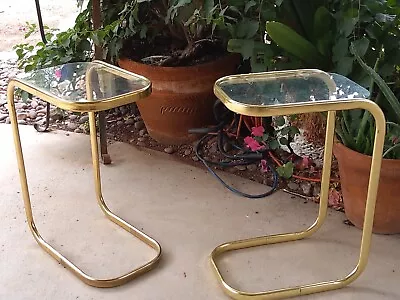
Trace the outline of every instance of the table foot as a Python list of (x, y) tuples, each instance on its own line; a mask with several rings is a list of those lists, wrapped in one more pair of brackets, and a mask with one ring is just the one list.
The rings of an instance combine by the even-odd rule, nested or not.
[(306, 230), (297, 232), (265, 236), (229, 242), (216, 247), (211, 254), (211, 263), (220, 284), (225, 293), (235, 300), (251, 299), (255, 300), (266, 299), (282, 299), (321, 292), (338, 289), (346, 286), (358, 278), (366, 267), (370, 248), (377, 190), (384, 138), (384, 136), (380, 133), (385, 131), (385, 124), (383, 115), (380, 110), (376, 110), (374, 105), (368, 105), (364, 108), (373, 111), (376, 122), (376, 131), (368, 192), (360, 252), (358, 263), (352, 271), (342, 279), (330, 281), (326, 281), (286, 288), (256, 292), (246, 292), (233, 287), (226, 282), (216, 262), (218, 258), (226, 252), (258, 246), (268, 245), (299, 240), (310, 236), (318, 230), (322, 225), (325, 219), (328, 205), (328, 198), (333, 142), (335, 123), (335, 111), (328, 111), (324, 156), (324, 162), (321, 185), (321, 193), (319, 210), (319, 214), (315, 222)]
[(43, 239), (35, 224), (31, 204), (23, 155), (14, 102), (13, 94), (14, 90), (11, 84), (8, 89), (8, 105), (10, 112), (10, 117), (14, 140), (20, 177), (22, 193), (24, 202), (24, 206), (28, 224), (35, 239), (42, 248), (62, 265), (67, 268), (82, 281), (89, 285), (97, 287), (113, 287), (121, 285), (154, 268), (161, 256), (161, 248), (158, 242), (147, 235), (110, 211), (103, 198), (101, 191), (101, 187), (98, 150), (95, 124), (94, 113), (89, 113), (90, 121), (93, 162), (95, 177), (96, 196), (99, 204), (106, 217), (155, 250), (155, 255), (151, 260), (137, 268), (127, 273), (117, 277), (105, 279), (98, 279), (87, 274)]

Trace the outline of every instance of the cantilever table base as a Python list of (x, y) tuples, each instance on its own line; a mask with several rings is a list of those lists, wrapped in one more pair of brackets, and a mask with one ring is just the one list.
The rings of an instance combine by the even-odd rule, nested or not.
[[(123, 284), (148, 271), (155, 267), (161, 256), (161, 248), (158, 242), (110, 211), (104, 200), (102, 195), (99, 156), (99, 150), (97, 138), (95, 112), (104, 110), (130, 103), (147, 96), (151, 91), (151, 83), (146, 79), (102, 62), (95, 62), (84, 64), (71, 64), (65, 65), (64, 73), (68, 73), (68, 70), (75, 70), (69, 73), (71, 81), (77, 78), (71, 78), (77, 73), (86, 78), (86, 89), (82, 90), (86, 94), (88, 101), (71, 101), (61, 95), (53, 94), (46, 88), (52, 85), (45, 86), (40, 82), (35, 83), (36, 77), (53, 76), (57, 70), (52, 68), (49, 72), (41, 71), (29, 77), (11, 79), (7, 91), (7, 97), (19, 171), (25, 210), (29, 227), (35, 239), (41, 247), (62, 265), (67, 268), (86, 284), (97, 287), (114, 287)], [(43, 239), (35, 224), (33, 216), (21, 143), (14, 100), (14, 88), (19, 88), (61, 108), (82, 112), (87, 111), (89, 115), (90, 135), (95, 188), (98, 204), (108, 219), (115, 223), (155, 250), (155, 256), (145, 264), (125, 274), (114, 278), (104, 279), (98, 279), (87, 274)], [(113, 85), (111, 81), (123, 79), (127, 85), (139, 82), (140, 88), (126, 89), (122, 91), (117, 89), (106, 91)], [(103, 94), (109, 94), (93, 100), (95, 86), (103, 84)], [(99, 78), (111, 78), (112, 80), (98, 84)], [(99, 76), (91, 77), (91, 72)], [(53, 77), (50, 81), (54, 82)]]
[[(316, 112), (327, 112), (327, 119), (323, 169), (321, 187), (319, 211), (317, 219), (307, 229), (296, 232), (264, 236), (228, 242), (216, 247), (211, 254), (211, 263), (217, 277), (225, 293), (234, 299), (280, 299), (310, 294), (338, 289), (346, 286), (358, 278), (366, 266), (370, 249), (372, 230), (382, 156), (385, 132), (385, 117), (378, 105), (371, 101), (364, 99), (368, 97), (368, 92), (354, 83), (340, 75), (334, 74), (330, 75), (318, 70), (294, 70), (230, 76), (219, 79), (214, 86), (214, 91), (216, 95), (225, 105), (231, 111), (249, 116), (264, 117)], [(375, 120), (375, 137), (362, 236), (359, 259), (353, 271), (341, 279), (273, 290), (269, 290), (258, 292), (246, 292), (231, 286), (224, 278), (217, 264), (217, 259), (226, 252), (253, 247), (300, 240), (309, 237), (317, 231), (323, 224), (327, 214), (329, 185), (330, 179), (333, 144), (334, 140), (336, 111), (345, 111), (353, 109), (364, 109), (370, 112)]]

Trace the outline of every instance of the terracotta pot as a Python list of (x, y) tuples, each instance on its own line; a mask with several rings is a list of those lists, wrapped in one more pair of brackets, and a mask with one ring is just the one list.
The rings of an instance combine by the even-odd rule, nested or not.
[(142, 100), (137, 102), (138, 107), (150, 136), (159, 142), (165, 144), (181, 144), (188, 143), (195, 140), (198, 136), (187, 133), (190, 128), (200, 128), (215, 123), (212, 108), (216, 99), (213, 93), (213, 85), (218, 78), (234, 73), (239, 63), (239, 57), (236, 55), (227, 55), (213, 62), (193, 66), (183, 67), (166, 67), (154, 66), (143, 64), (126, 59), (119, 59), (119, 66), (127, 70), (144, 76), (148, 78), (152, 81), (152, 92), (151, 96)]
[[(371, 157), (352, 150), (339, 143), (334, 145), (334, 154), (338, 161), (340, 177), (346, 216), (356, 227), (362, 228), (364, 217), (368, 183), (371, 163)], [(374, 233), (391, 234), (400, 233), (400, 170), (400, 160), (383, 159), (377, 198), (373, 231)]]

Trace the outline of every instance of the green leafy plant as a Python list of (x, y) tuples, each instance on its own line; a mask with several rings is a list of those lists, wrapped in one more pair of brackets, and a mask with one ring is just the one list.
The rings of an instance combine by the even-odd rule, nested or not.
[[(93, 55), (91, 36), (93, 32), (91, 29), (90, 16), (90, 9), (88, 7), (80, 13), (76, 19), (74, 27), (62, 32), (45, 26), (46, 38), (49, 43), (45, 44), (41, 41), (34, 45), (27, 43), (15, 44), (14, 49), (18, 57), (18, 67), (23, 69), (27, 72), (36, 69), (70, 62), (87, 61), (91, 59)], [(28, 23), (28, 30), (25, 36), (26, 39), (32, 34), (38, 30), (36, 25)]]

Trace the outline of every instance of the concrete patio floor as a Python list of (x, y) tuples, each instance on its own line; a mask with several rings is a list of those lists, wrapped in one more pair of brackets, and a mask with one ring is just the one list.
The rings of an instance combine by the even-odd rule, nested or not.
[[(311, 223), (317, 214), (318, 206), (314, 203), (306, 203), (301, 199), (279, 192), (266, 199), (252, 200), (241, 198), (224, 189), (205, 170), (184, 164), (165, 154), (135, 148), (124, 143), (114, 143), (109, 147), (114, 164), (102, 167), (104, 197), (115, 212), (159, 241), (163, 248), (163, 257), (157, 268), (124, 286), (110, 289), (100, 289), (87, 286), (62, 267), (39, 247), (32, 237), (25, 220), (10, 126), (0, 125), (1, 148), (0, 153), (0, 299), (131, 299), (150, 300), (173, 299), (228, 299), (219, 287), (210, 266), (209, 255), (214, 247), (224, 242), (253, 236), (297, 230)], [(46, 134), (37, 133), (32, 127), (22, 126), (21, 130), (29, 181), (37, 226), (43, 237), (90, 274), (101, 277), (118, 275), (135, 267), (153, 255), (152, 250), (141, 244), (103, 216), (95, 201), (88, 136), (57, 131)], [(328, 220), (323, 228), (312, 238), (294, 243), (255, 248), (226, 255), (220, 263), (230, 283), (247, 291), (256, 291), (342, 277), (352, 269), (357, 259), (361, 231), (343, 224), (344, 214), (329, 210)], [(302, 299), (400, 299), (400, 237), (375, 235), (368, 267), (361, 277), (350, 286), (341, 290), (302, 297)], [(237, 186), (248, 191), (262, 191), (264, 186), (227, 174), (227, 178)]]

